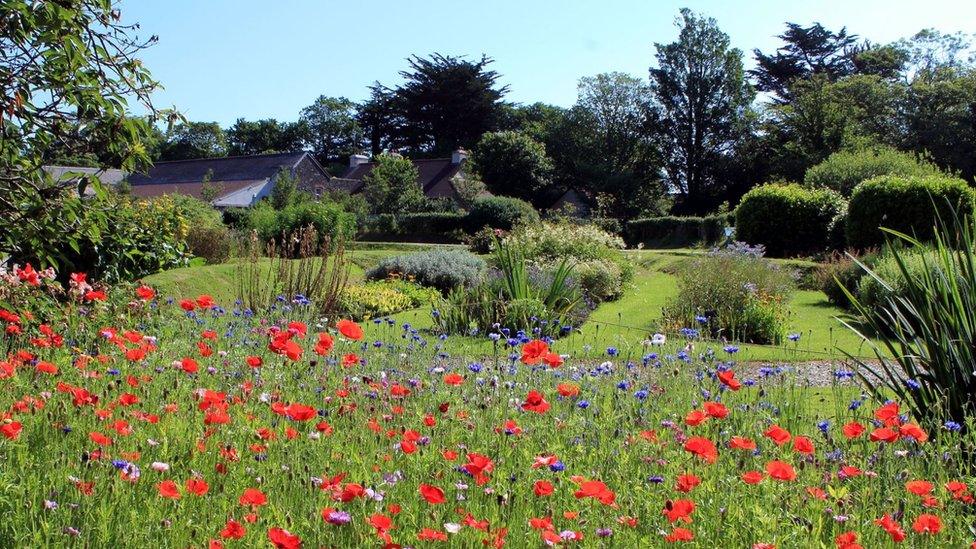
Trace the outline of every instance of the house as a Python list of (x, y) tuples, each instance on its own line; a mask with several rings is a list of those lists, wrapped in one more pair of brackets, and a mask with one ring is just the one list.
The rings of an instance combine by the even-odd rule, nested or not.
[[(425, 195), (429, 198), (448, 198), (457, 201), (458, 195), (454, 182), (462, 175), (463, 169), (467, 161), (467, 152), (460, 149), (453, 152), (450, 158), (423, 159), (411, 160), (418, 170), (419, 178), (419, 183)], [(372, 171), (375, 164), (363, 155), (351, 155), (349, 166), (341, 177), (334, 179), (334, 186), (355, 193), (361, 192), (363, 187), (363, 178)]]
[(256, 155), (156, 162), (147, 174), (131, 174), (128, 179), (132, 196), (148, 198), (169, 194), (183, 194), (202, 199), (208, 186), (217, 194), (210, 203), (217, 208), (248, 207), (270, 195), (279, 172), (286, 169), (297, 181), (297, 188), (317, 196), (334, 187), (330, 174), (308, 152), (293, 152)]
[[(104, 187), (114, 187), (124, 180), (128, 174), (123, 171), (118, 169), (71, 166), (45, 165), (41, 168), (51, 177), (53, 181), (60, 183), (74, 183), (87, 176), (97, 176)], [(88, 187), (85, 191), (86, 196), (94, 193), (94, 188)]]
[(574, 189), (570, 188), (560, 195), (557, 199), (548, 209), (549, 211), (566, 213), (575, 217), (588, 217), (591, 213), (591, 208), (587, 199), (581, 193)]

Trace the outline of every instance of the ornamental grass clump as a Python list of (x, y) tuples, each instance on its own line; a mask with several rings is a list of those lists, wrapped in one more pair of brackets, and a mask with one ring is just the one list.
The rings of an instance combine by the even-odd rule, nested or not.
[(851, 357), (860, 367), (861, 378), (875, 396), (894, 396), (910, 407), (912, 413), (934, 425), (949, 422), (960, 425), (976, 411), (976, 268), (976, 227), (972, 218), (954, 213), (946, 222), (938, 220), (931, 246), (909, 235), (889, 229), (883, 229), (888, 238), (901, 246), (890, 246), (889, 259), (874, 269), (862, 265), (869, 280), (860, 282), (863, 293), (865, 286), (876, 285), (880, 291), (873, 292), (870, 303), (864, 296), (849, 296), (857, 313), (863, 317), (866, 330), (850, 327), (860, 334), (883, 334), (887, 336), (878, 341), (864, 337), (878, 359), (874, 362)]
[(762, 246), (753, 247), (742, 243), (736, 243), (727, 248), (714, 250), (706, 255), (689, 259), (677, 268), (679, 293), (664, 310), (664, 328), (671, 330), (689, 328), (702, 331), (710, 337), (745, 342), (779, 344), (785, 338), (788, 326), (788, 301), (795, 284), (792, 274), (764, 257)]

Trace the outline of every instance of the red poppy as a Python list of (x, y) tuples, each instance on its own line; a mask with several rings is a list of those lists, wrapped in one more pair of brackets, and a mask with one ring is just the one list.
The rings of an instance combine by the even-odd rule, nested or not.
[(858, 437), (862, 435), (865, 431), (865, 427), (859, 423), (853, 421), (844, 425), (842, 429), (843, 434), (849, 439), (853, 439)]
[(315, 353), (321, 356), (328, 354), (334, 347), (334, 341), (332, 337), (327, 333), (319, 333), (319, 338), (318, 342), (314, 348)]
[(461, 385), (464, 381), (464, 377), (459, 374), (453, 372), (445, 375), (443, 379), (445, 384), (455, 386)]
[(298, 403), (289, 404), (285, 409), (285, 415), (290, 419), (297, 421), (307, 421), (317, 416), (317, 411), (313, 407)]
[(299, 549), (302, 544), (301, 540), (298, 535), (291, 534), (289, 531), (276, 527), (268, 529), (267, 536), (270, 542), (278, 549)]
[(221, 538), (226, 539), (240, 539), (244, 537), (246, 533), (245, 528), (239, 523), (233, 519), (228, 519), (223, 529), (220, 533)]
[(554, 487), (550, 482), (543, 480), (539, 480), (534, 483), (533, 491), (535, 495), (540, 497), (547, 496), (551, 495), (554, 491)]
[(737, 436), (733, 436), (730, 440), (729, 444), (730, 448), (751, 451), (756, 449), (756, 443), (750, 439), (743, 437)]
[(835, 537), (835, 544), (838, 549), (863, 549), (861, 545), (857, 543), (858, 536), (855, 532), (852, 531), (843, 533)]
[(262, 366), (263, 362), (262, 358), (258, 356), (247, 356), (245, 362), (252, 368), (257, 368)]
[(108, 446), (112, 444), (112, 439), (99, 432), (91, 432), (89, 436), (90, 440), (91, 440), (100, 446)]
[(709, 439), (701, 437), (691, 437), (685, 442), (684, 449), (709, 463), (715, 463), (718, 455), (716, 447)]
[(887, 427), (881, 427), (872, 431), (869, 437), (870, 441), (875, 442), (883, 442), (892, 443), (898, 441), (898, 433), (891, 428)]
[(741, 383), (735, 379), (735, 373), (731, 370), (725, 370), (717, 372), (717, 376), (721, 383), (726, 386), (733, 391), (738, 391), (741, 387)]
[(54, 375), (58, 373), (58, 368), (54, 364), (43, 361), (39, 361), (35, 367), (38, 372)]
[(845, 465), (840, 468), (839, 475), (844, 478), (853, 478), (861, 475), (862, 471), (856, 467)]
[(159, 483), (157, 486), (157, 490), (162, 497), (170, 499), (180, 499), (181, 497), (177, 484), (171, 480), (167, 480)]
[(890, 402), (878, 408), (875, 412), (875, 418), (883, 422), (885, 426), (890, 427), (898, 425), (901, 423), (899, 412), (899, 405), (895, 402)]
[(741, 475), (741, 479), (747, 484), (757, 484), (762, 481), (764, 477), (763, 473), (759, 471), (747, 471)]
[(145, 285), (141, 285), (135, 290), (136, 295), (140, 300), (144, 301), (148, 301), (152, 300), (155, 296), (155, 291), (151, 288)]
[(875, 524), (881, 526), (890, 536), (893, 542), (898, 543), (902, 542), (906, 538), (906, 534), (900, 525), (892, 519), (892, 517), (887, 513), (879, 519), (874, 520)]
[(917, 442), (922, 443), (926, 442), (928, 439), (927, 433), (917, 425), (909, 423), (901, 426), (899, 432), (902, 438), (914, 438)]
[(367, 522), (375, 529), (379, 532), (384, 532), (393, 528), (393, 524), (392, 519), (384, 515), (376, 513), (370, 516)]
[(556, 353), (547, 353), (543, 358), (543, 362), (548, 366), (552, 368), (557, 368), (561, 366), (564, 362), (562, 356)]
[(701, 479), (693, 474), (686, 474), (684, 475), (680, 475), (677, 479), (677, 483), (676, 488), (679, 492), (688, 493), (696, 487), (701, 484)]
[(941, 520), (938, 516), (930, 514), (920, 514), (913, 523), (912, 527), (915, 532), (922, 534), (922, 533), (932, 535), (938, 534), (941, 530), (942, 526)]
[(606, 505), (613, 505), (615, 501), (615, 493), (609, 489), (605, 483), (597, 480), (589, 480), (579, 483), (579, 489), (573, 494), (577, 499), (588, 498), (594, 498)]
[(209, 490), (209, 486), (207, 482), (202, 479), (190, 477), (192, 478), (186, 479), (185, 486), (186, 491), (198, 496), (203, 496), (207, 494)]
[(196, 304), (200, 307), (204, 309), (209, 309), (215, 306), (215, 301), (211, 296), (206, 294), (199, 295), (196, 300)]
[(913, 480), (905, 483), (906, 490), (918, 496), (925, 496), (930, 494), (934, 488), (934, 485), (930, 482), (919, 480)]
[(342, 365), (345, 367), (351, 367), (356, 365), (360, 363), (360, 358), (355, 354), (351, 353), (343, 356), (342, 361)]
[(446, 533), (434, 530), (430, 528), (424, 527), (417, 535), (418, 539), (422, 541), (447, 541), (448, 537)]
[(727, 407), (721, 403), (708, 401), (704, 403), (703, 407), (706, 414), (712, 418), (723, 419), (729, 415), (729, 411)]
[(194, 359), (186, 357), (181, 360), (180, 364), (183, 371), (187, 373), (194, 374), (198, 372), (198, 363)]
[(793, 449), (799, 453), (804, 454), (810, 455), (815, 453), (815, 447), (813, 443), (809, 438), (802, 436), (796, 436), (793, 441)]
[(690, 500), (681, 499), (672, 501), (668, 500), (665, 504), (662, 514), (665, 515), (670, 523), (674, 523), (678, 520), (688, 523), (692, 523), (691, 515), (695, 509), (695, 504)]
[(14, 421), (0, 425), (0, 432), (6, 439), (11, 440), (16, 440), (20, 436), (22, 429), (22, 424), (19, 422)]
[(560, 396), (567, 398), (578, 396), (580, 394), (580, 390), (579, 386), (572, 384), (565, 383), (561, 383), (557, 385), (557, 391)]
[(542, 394), (534, 390), (530, 390), (527, 395), (522, 405), (522, 409), (540, 414), (545, 413), (550, 408), (550, 404), (545, 400)]
[(792, 437), (788, 431), (773, 423), (763, 435), (771, 439), (777, 446), (781, 446), (790, 441)]
[(672, 530), (672, 532), (665, 537), (666, 541), (671, 543), (678, 542), (685, 542), (694, 540), (694, 536), (693, 532), (687, 529), (678, 527)]
[(338, 321), (336, 326), (340, 333), (341, 334), (348, 339), (357, 341), (363, 338), (363, 330), (359, 325), (352, 321), (343, 319)]
[(539, 364), (549, 352), (548, 344), (541, 340), (533, 340), (523, 345), (522, 350), (521, 360), (524, 364), (531, 365)]
[(426, 484), (421, 484), (419, 487), (419, 491), (422, 497), (430, 504), (438, 504), (445, 503), (446, 499), (443, 490), (435, 486)]
[(267, 502), (267, 498), (263, 492), (254, 488), (246, 488), (239, 499), (239, 504), (254, 507), (265, 505)]
[(766, 472), (771, 478), (782, 481), (792, 481), (796, 479), (796, 473), (794, 469), (790, 464), (777, 460), (773, 460), (766, 463), (765, 468)]
[(700, 425), (703, 422), (708, 419), (709, 416), (704, 412), (696, 409), (691, 411), (687, 414), (685, 418), (685, 422), (688, 426), (692, 426), (692, 427)]

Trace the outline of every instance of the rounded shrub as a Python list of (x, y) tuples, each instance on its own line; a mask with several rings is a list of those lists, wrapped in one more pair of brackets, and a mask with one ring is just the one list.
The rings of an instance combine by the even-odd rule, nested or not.
[(945, 217), (952, 208), (962, 216), (972, 216), (976, 194), (964, 180), (947, 176), (903, 177), (892, 176), (882, 176), (864, 182), (857, 186), (851, 196), (846, 224), (846, 233), (848, 244), (855, 249), (865, 249), (882, 245), (886, 239), (880, 226), (910, 235), (924, 241), (932, 238), (938, 212)]
[(744, 195), (736, 211), (736, 229), (737, 239), (755, 245), (763, 245), (770, 256), (781, 257), (790, 257), (820, 252), (829, 246), (831, 224), (837, 216), (843, 212), (845, 205), (843, 198), (836, 192), (828, 189), (809, 189), (796, 184), (770, 184), (755, 188)]
[(886, 147), (853, 151), (842, 151), (834, 153), (822, 162), (808, 169), (804, 177), (805, 185), (815, 188), (828, 188), (839, 192), (845, 197), (850, 196), (856, 186), (865, 180), (884, 175), (911, 176), (920, 176), (937, 175), (941, 173), (937, 166), (918, 157), (914, 154)]
[(516, 198), (501, 196), (491, 196), (476, 199), (466, 217), (465, 224), (470, 234), (486, 226), (495, 229), (510, 230), (516, 226), (539, 222), (539, 213), (527, 202)]
[(367, 271), (366, 278), (372, 280), (380, 280), (397, 277), (413, 281), (424, 286), (436, 288), (446, 293), (455, 288), (469, 288), (483, 281), (487, 270), (487, 263), (482, 259), (464, 250), (433, 250), (411, 254), (395, 256), (381, 260), (377, 266)]

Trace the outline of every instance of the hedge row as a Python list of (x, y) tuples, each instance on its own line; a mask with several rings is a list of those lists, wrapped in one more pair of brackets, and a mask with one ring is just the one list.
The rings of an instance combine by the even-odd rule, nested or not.
[(847, 206), (840, 194), (828, 189), (809, 189), (796, 184), (772, 184), (755, 188), (745, 194), (736, 210), (736, 239), (752, 244), (762, 244), (769, 255), (777, 257), (789, 257), (812, 254), (827, 249), (830, 241), (832, 225)]
[(726, 227), (732, 225), (734, 220), (731, 215), (725, 214), (703, 217), (688, 217), (668, 216), (636, 219), (627, 222), (624, 236), (628, 246), (634, 247), (642, 243), (645, 247), (656, 248), (676, 248), (697, 245), (713, 245), (718, 243), (724, 238)]

